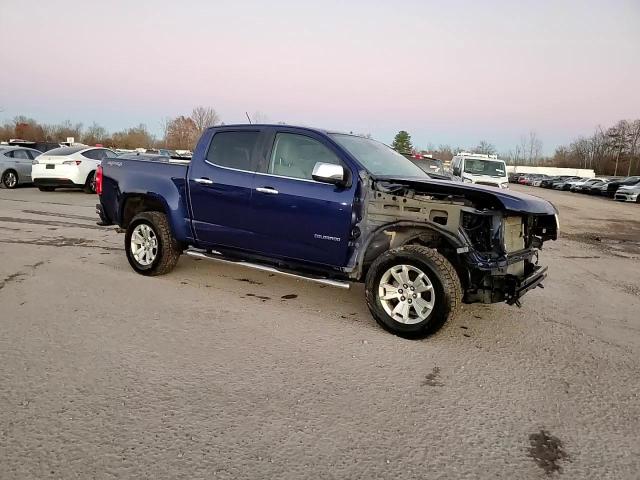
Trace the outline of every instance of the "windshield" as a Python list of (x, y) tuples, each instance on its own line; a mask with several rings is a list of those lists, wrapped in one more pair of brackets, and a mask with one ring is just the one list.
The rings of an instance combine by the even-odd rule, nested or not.
[(384, 176), (413, 177), (429, 177), (426, 173), (402, 155), (380, 142), (367, 138), (344, 134), (330, 134), (331, 138), (344, 148), (352, 155), (373, 175)]
[(506, 168), (503, 161), (493, 161), (482, 159), (475, 159), (465, 158), (464, 172), (476, 175), (486, 175), (494, 177), (504, 177)]

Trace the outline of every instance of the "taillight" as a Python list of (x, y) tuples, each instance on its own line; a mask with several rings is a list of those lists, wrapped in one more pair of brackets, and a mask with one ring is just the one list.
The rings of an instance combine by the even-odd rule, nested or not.
[(95, 188), (97, 195), (101, 195), (102, 193), (103, 177), (103, 170), (101, 165), (100, 164), (97, 168), (95, 176)]

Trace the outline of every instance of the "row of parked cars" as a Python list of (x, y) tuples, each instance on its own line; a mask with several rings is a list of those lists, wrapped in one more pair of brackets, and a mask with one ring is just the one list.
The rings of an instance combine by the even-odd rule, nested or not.
[(604, 177), (604, 176), (589, 178), (574, 176), (550, 176), (542, 174), (512, 174), (509, 178), (510, 182), (519, 184), (559, 190), (598, 195), (616, 199), (614, 200), (640, 203), (640, 176), (618, 177)]
[(22, 146), (0, 145), (0, 183), (6, 188), (12, 189), (22, 184), (34, 184), (42, 191), (52, 191), (58, 188), (77, 188), (82, 189), (87, 193), (95, 193), (95, 174), (103, 159), (116, 158), (121, 154), (136, 154), (171, 157), (178, 154), (172, 150), (156, 150), (143, 153), (126, 151), (118, 152), (107, 148), (82, 145), (64, 146), (43, 152), (35, 149)]

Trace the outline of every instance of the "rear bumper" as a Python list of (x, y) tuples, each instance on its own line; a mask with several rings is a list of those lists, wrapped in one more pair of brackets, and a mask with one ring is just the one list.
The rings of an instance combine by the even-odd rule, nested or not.
[(74, 183), (71, 179), (61, 178), (47, 177), (45, 178), (34, 178), (33, 183), (38, 187), (62, 187), (77, 188), (81, 188), (85, 185)]
[[(53, 168), (47, 168), (47, 164), (43, 163), (37, 163), (32, 166), (32, 176), (34, 183), (39, 182), (43, 186), (57, 186), (72, 185), (83, 186), (86, 180), (86, 175), (78, 165), (53, 164)], [(45, 181), (50, 183), (44, 183)]]

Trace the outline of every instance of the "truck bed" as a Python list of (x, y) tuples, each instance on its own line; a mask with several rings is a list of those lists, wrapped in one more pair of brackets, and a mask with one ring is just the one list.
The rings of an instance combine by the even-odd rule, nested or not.
[(192, 238), (191, 226), (187, 201), (187, 179), (189, 160), (177, 159), (153, 155), (141, 155), (132, 154), (102, 161), (103, 177), (102, 211), (101, 218), (104, 225), (116, 224), (122, 227), (131, 219), (127, 217), (127, 202), (135, 200), (137, 196), (150, 197), (165, 207), (166, 211), (171, 213), (169, 217), (173, 231), (177, 239), (181, 241), (187, 241)]

